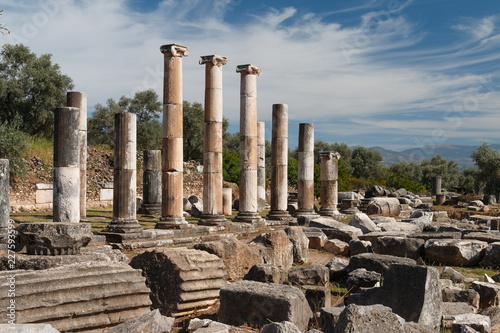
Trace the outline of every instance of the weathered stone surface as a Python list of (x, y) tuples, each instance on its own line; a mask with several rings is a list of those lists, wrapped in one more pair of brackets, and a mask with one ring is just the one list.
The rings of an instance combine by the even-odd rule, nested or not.
[(19, 324), (17, 323), (13, 325), (9, 324), (0, 324), (0, 333), (60, 333), (60, 331), (56, 329), (50, 324)]
[(215, 321), (208, 319), (204, 319), (194, 318), (190, 320), (188, 328), (188, 332), (197, 333), (234, 333), (239, 332), (239, 330), (232, 330), (230, 325), (228, 325)]
[(255, 238), (249, 243), (250, 247), (257, 249), (261, 258), (261, 263), (274, 264), (287, 272), (292, 267), (293, 261), (293, 245), (289, 240), (287, 234), (282, 230), (274, 231), (260, 235)]
[(477, 309), (480, 305), (480, 297), (479, 293), (472, 289), (463, 289), (455, 287), (450, 287), (442, 289), (442, 294), (443, 302), (464, 302), (472, 306)]
[(275, 265), (271, 264), (257, 264), (252, 266), (248, 273), (244, 276), (244, 280), (248, 280), (266, 283), (271, 283), (282, 284), (286, 278), (287, 272)]
[(28, 254), (59, 255), (64, 255), (79, 254), (81, 246), (86, 246), (90, 241), (92, 236), (91, 225), (87, 223), (68, 223), (38, 222), (36, 223), (21, 223), (16, 229), (18, 233), (21, 243), (26, 246)]
[(309, 241), (309, 248), (314, 249), (318, 249), (318, 250), (322, 249), (328, 238), (322, 231), (321, 229), (317, 228), (303, 228), (303, 230), (305, 234)]
[[(61, 332), (78, 332), (113, 326), (125, 321), (138, 317), (150, 311), (151, 302), (149, 298), (150, 289), (146, 287), (145, 280), (140, 270), (136, 270), (124, 263), (100, 263), (94, 264), (73, 265), (38, 271), (23, 271), (19, 270), (0, 272), (0, 278), (2, 282), (0, 286), (0, 305), (9, 303), (8, 292), (10, 285), (10, 276), (15, 275), (15, 296), (16, 323), (48, 323)], [(7, 307), (1, 307), (0, 314), (2, 318), (7, 318)]]
[(352, 256), (363, 253), (371, 253), (372, 251), (372, 243), (369, 241), (355, 240), (351, 240), (349, 243), (349, 254)]
[(441, 278), (446, 278), (450, 279), (455, 282), (459, 282), (460, 283), (465, 281), (465, 276), (450, 267), (445, 267), (441, 273)]
[(500, 323), (500, 310), (498, 307), (492, 306), (490, 307), (488, 307), (481, 311), (479, 314), (484, 315), (489, 317), (491, 321), (491, 326), (494, 326)]
[(174, 323), (174, 318), (171, 318), (162, 316), (159, 310), (157, 309), (143, 315), (138, 318), (127, 321), (108, 330), (107, 333), (140, 333), (144, 332), (153, 333), (159, 333), (170, 332), (171, 329)]
[(398, 216), (401, 212), (401, 207), (397, 198), (373, 198), (369, 203), (365, 212), (370, 215), (387, 215)]
[(297, 263), (304, 263), (307, 259), (309, 251), (308, 252), (309, 246), (309, 240), (308, 238), (302, 229), (302, 227), (289, 227), (284, 230), (293, 246), (293, 261)]
[(321, 285), (325, 286), (329, 281), (329, 269), (325, 266), (318, 264), (315, 264), (293, 269), (288, 273), (288, 282), (294, 285)]
[(331, 293), (330, 289), (322, 286), (304, 286), (303, 289), (306, 298), (313, 313), (319, 312), (322, 308), (331, 306)]
[(301, 332), (297, 327), (296, 325), (288, 321), (281, 321), (283, 322), (278, 322), (269, 324), (264, 327), (261, 332), (262, 333), (299, 333)]
[(330, 281), (335, 281), (342, 278), (346, 276), (348, 272), (346, 269), (349, 263), (349, 261), (345, 259), (335, 257), (334, 256), (326, 266), (329, 270), (329, 273)]
[(336, 239), (331, 239), (327, 241), (323, 247), (323, 249), (330, 253), (337, 255), (338, 254), (346, 256), (350, 255), (349, 254), (349, 244), (343, 241)]
[(416, 265), (416, 261), (412, 259), (408, 258), (404, 258), (387, 255), (383, 255), (371, 253), (366, 253), (350, 257), (349, 265), (345, 268), (349, 271), (352, 271), (358, 268), (364, 268), (370, 271), (374, 271), (384, 275), (391, 265), (395, 264), (399, 264)]
[(463, 302), (452, 302), (444, 301), (444, 299), (441, 308), (442, 306), (442, 311), (443, 317), (461, 314), (470, 313), (474, 313), (476, 312), (476, 308), (467, 303)]
[(346, 276), (348, 276), (346, 284), (348, 290), (349, 290), (353, 293), (357, 292), (359, 288), (371, 288), (375, 286), (380, 283), (381, 279), (381, 274), (376, 272), (368, 271), (362, 267), (351, 272)]
[(474, 290), (478, 292), (480, 296), (480, 308), (484, 309), (491, 306), (496, 306), (500, 305), (500, 285), (486, 282), (473, 281), (471, 286)]
[(427, 261), (436, 263), (459, 266), (472, 266), (477, 264), (481, 261), (484, 252), (482, 250), (487, 246), (486, 242), (471, 240), (443, 239), (440, 240), (432, 239), (425, 242), (425, 256)]
[(269, 322), (289, 321), (293, 323), (302, 331), (306, 330), (309, 320), (312, 316), (312, 312), (303, 293), (297, 288), (285, 285), (269, 284), (251, 281), (239, 281), (223, 287), (220, 290), (220, 299), (219, 320), (224, 323), (239, 326), (245, 324), (254, 327), (261, 327)]
[(384, 282), (383, 287), (369, 289), (349, 296), (347, 300), (347, 304), (362, 304), (366, 305), (381, 304), (388, 306), (397, 314), (406, 320), (429, 326), (435, 328), (440, 324), (441, 318), (441, 306), (442, 300), (441, 291), (439, 283), (439, 274), (436, 268), (403, 264), (392, 264), (384, 275)]
[(399, 237), (391, 236), (387, 236), (383, 237), (377, 237), (377, 244), (373, 250), (375, 253), (395, 256), (407, 258), (417, 259), (422, 257), (423, 253), (424, 241), (420, 239), (416, 238)]
[(358, 228), (362, 230), (363, 234), (369, 233), (374, 231), (377, 230), (377, 227), (373, 221), (365, 214), (360, 212), (361, 213), (356, 213), (349, 222), (349, 225)]
[(485, 232), (470, 232), (466, 233), (463, 235), (463, 239), (473, 239), (490, 243), (500, 242), (500, 233), (497, 231), (489, 231)]
[(423, 232), (417, 232), (411, 233), (407, 236), (410, 238), (417, 238), (422, 239), (425, 241), (432, 239), (461, 239), (462, 237), (462, 233), (460, 232), (432, 232), (427, 231)]
[(397, 232), (373, 232), (359, 236), (359, 240), (370, 241), (372, 244), (372, 249), (374, 245), (375, 247), (376, 245), (376, 241), (378, 237), (392, 236), (399, 237), (397, 236), (402, 236), (403, 237), (407, 235), (407, 232), (395, 231)]
[(485, 250), (485, 254), (482, 263), (485, 266), (495, 266), (500, 265), (500, 242), (493, 242), (488, 245)]
[(364, 233), (360, 229), (347, 225), (337, 221), (332, 218), (326, 217), (320, 217), (314, 219), (310, 222), (309, 226), (319, 228), (326, 234), (329, 239), (333, 238), (348, 242), (352, 239), (358, 239), (358, 237)]
[(141, 268), (146, 279), (146, 284), (151, 288), (151, 298), (154, 308), (158, 308), (167, 315), (177, 317), (211, 306), (217, 302), (219, 297), (219, 288), (227, 284), (227, 273), (223, 260), (216, 256), (200, 250), (181, 248), (171, 248), (145, 252), (133, 258), (130, 265), (135, 268)]
[(459, 315), (452, 316), (453, 323), (452, 324), (452, 333), (461, 333), (463, 327), (468, 326), (477, 331), (483, 333), (487, 333), (491, 332), (491, 322), (489, 317), (478, 314), (461, 314)]
[(405, 332), (405, 320), (398, 315), (392, 312), (390, 308), (381, 305), (361, 306), (352, 304), (347, 306), (346, 306), (340, 315), (333, 331), (335, 333), (342, 333), (346, 332), (357, 333), (375, 332), (396, 333)]
[(403, 233), (408, 233), (421, 232), (421, 228), (417, 225), (405, 222), (388, 222), (384, 223), (380, 223), (376, 226), (384, 232)]
[(261, 262), (261, 259), (257, 250), (253, 247), (248, 246), (246, 243), (235, 238), (226, 238), (216, 241), (196, 244), (193, 248), (200, 250), (216, 255), (223, 260), (227, 270), (228, 276), (228, 280), (233, 281), (241, 280), (250, 269), (253, 266)]
[(336, 325), (341, 314), (345, 308), (346, 307), (342, 306), (340, 307), (327, 307), (321, 308), (320, 313), (320, 325), (324, 333), (333, 333), (335, 329), (335, 325)]

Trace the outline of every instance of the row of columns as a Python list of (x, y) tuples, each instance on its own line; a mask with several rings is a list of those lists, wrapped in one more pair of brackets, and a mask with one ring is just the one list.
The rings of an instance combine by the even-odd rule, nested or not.
[[(175, 44), (163, 45), (160, 50), (164, 55), (164, 73), (162, 151), (153, 151), (145, 157), (145, 185), (149, 176), (152, 183), (158, 182), (160, 175), (163, 191), (153, 187), (145, 192), (145, 204), (158, 204), (158, 197), (161, 191), (161, 217), (157, 229), (182, 228), (188, 226), (183, 216), (183, 140), (182, 57), (189, 54), (187, 47)], [(86, 95), (79, 93), (68, 93), (68, 107), (56, 109), (54, 167), (54, 221), (78, 222), (80, 215), (85, 217), (86, 141)], [(264, 122), (257, 123), (257, 96), (256, 77), (262, 73), (259, 66), (248, 64), (238, 66), (236, 71), (241, 74), (240, 102), (240, 209), (233, 222), (259, 223), (263, 221), (258, 212), (265, 201), (265, 155)], [(205, 65), (205, 79), (204, 160), (203, 214), (198, 224), (213, 225), (225, 223), (222, 198), (223, 187), (222, 166), (222, 66), (227, 63), (226, 57), (210, 55), (201, 57), (199, 65)], [(136, 115), (128, 113), (115, 114), (115, 130), (113, 219), (106, 229), (111, 232), (132, 233), (142, 230), (136, 218)], [(294, 219), (287, 211), (288, 183), (288, 107), (284, 104), (274, 104), (273, 109), (271, 176), (271, 208), (267, 219), (285, 221)], [(314, 124), (299, 124), (299, 170), (298, 174), (299, 202), (298, 215), (316, 216), (314, 209)], [(336, 186), (336, 167), (323, 161), (338, 162), (338, 154), (322, 155), (322, 189), (324, 183), (325, 191), (322, 195), (322, 214), (330, 214), (336, 207), (336, 194), (328, 195)], [(74, 207), (75, 197), (79, 198), (80, 205)]]

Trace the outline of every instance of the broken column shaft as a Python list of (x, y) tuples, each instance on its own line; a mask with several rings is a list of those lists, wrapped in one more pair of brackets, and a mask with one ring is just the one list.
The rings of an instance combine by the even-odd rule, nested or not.
[(269, 220), (290, 221), (294, 218), (287, 212), (288, 198), (288, 105), (284, 104), (274, 104), (272, 111), (272, 131), (271, 154), (271, 209), (266, 218)]
[(0, 159), (0, 240), (7, 238), (8, 230), (7, 232), (9, 218), (10, 214), (10, 202), (9, 171), (10, 171), (8, 159)]
[(175, 44), (171, 44), (161, 46), (160, 50), (164, 55), (164, 81), (163, 104), (163, 125), (162, 158), (163, 162), (162, 167), (162, 208), (160, 220), (155, 227), (161, 229), (182, 228), (187, 227), (187, 223), (183, 216), (183, 110), (182, 87), (182, 57), (189, 54), (187, 47)]
[(319, 216), (314, 212), (314, 124), (310, 123), (300, 123), (299, 128), (298, 163), (298, 206), (297, 215)]
[(80, 162), (80, 217), (86, 217), (86, 181), (87, 159), (87, 97), (86, 93), (82, 92), (67, 92), (67, 106), (79, 108), (79, 135), (78, 133), (79, 140)]
[(54, 112), (54, 166), (53, 189), (53, 222), (79, 223), (80, 219), (80, 165), (79, 130), (79, 109), (72, 107), (65, 107), (63, 108), (56, 108)]
[(137, 121), (136, 114), (130, 113), (117, 113), (115, 116), (114, 157), (114, 176), (113, 193), (113, 219), (110, 224), (106, 228), (108, 232), (127, 233), (132, 233), (141, 232), (142, 228), (139, 224), (136, 218), (136, 188), (137, 184), (136, 175), (136, 147), (137, 141), (136, 137), (137, 129)]
[(200, 57), (199, 65), (205, 65), (205, 105), (204, 128), (204, 148), (203, 171), (203, 213), (198, 223), (201, 225), (213, 225), (224, 224), (228, 221), (224, 218), (223, 208), (223, 148), (222, 150), (223, 143), (222, 139), (223, 127), (222, 123), (223, 119), (222, 78), (222, 66), (227, 63), (226, 57), (215, 55), (209, 55)]
[(265, 208), (266, 202), (266, 183), (265, 160), (265, 122), (258, 122), (257, 124), (258, 136), (258, 145), (257, 152), (258, 156), (257, 161), (258, 161), (257, 170), (257, 181), (258, 185), (257, 198), (257, 202), (258, 212), (262, 212)]
[(140, 214), (154, 215), (155, 214), (161, 214), (161, 210), (162, 188), (161, 183), (162, 179), (161, 162), (161, 150), (145, 150), (143, 153), (144, 162), (143, 163), (143, 202), (139, 210)]
[(237, 72), (241, 74), (240, 99), (240, 185), (239, 211), (233, 221), (250, 223), (261, 222), (262, 219), (257, 212), (257, 112), (257, 95), (256, 78), (261, 72), (260, 67), (254, 65), (248, 64), (237, 66)]
[(340, 154), (337, 152), (320, 152), (321, 164), (321, 171), (320, 175), (321, 185), (321, 192), (320, 196), (321, 200), (321, 206), (319, 214), (325, 216), (333, 216), (337, 212), (338, 194), (338, 162), (340, 158)]

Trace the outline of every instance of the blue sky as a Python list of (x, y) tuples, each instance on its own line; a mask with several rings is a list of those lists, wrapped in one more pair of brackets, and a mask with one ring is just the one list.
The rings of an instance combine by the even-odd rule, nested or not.
[(397, 150), (429, 144), (461, 144), (500, 143), (500, 0), (391, 0), (311, 1), (188, 0), (184, 1), (98, 0), (4, 0), (0, 6), (4, 9), (2, 20), (12, 33), (0, 38), (1, 43), (25, 43), (37, 54), (48, 53), (75, 82), (75, 90), (88, 92), (89, 114), (95, 104), (150, 88), (155, 89), (161, 97), (163, 62), (159, 47), (164, 44), (177, 43), (188, 46), (191, 55), (183, 59), (184, 100), (203, 102), (204, 72), (198, 61), (200, 55), (217, 54), (228, 56), (228, 63), (224, 68), (224, 116), (230, 120), (230, 132), (239, 131), (239, 75), (235, 71), (236, 65), (250, 63), (262, 66), (262, 74), (258, 79), (258, 118), (266, 123), (266, 137), (270, 140), (272, 103), (285, 103), (289, 105), (289, 147), (297, 146), (298, 123), (311, 122), (315, 123), (315, 138), (330, 142), (344, 142), (349, 145), (376, 146)]

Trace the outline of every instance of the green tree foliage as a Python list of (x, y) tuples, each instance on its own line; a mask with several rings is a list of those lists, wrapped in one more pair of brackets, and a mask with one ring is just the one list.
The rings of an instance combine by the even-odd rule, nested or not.
[(9, 122), (10, 126), (32, 135), (39, 135), (52, 138), (54, 125), (54, 108), (66, 105), (66, 93), (74, 87), (71, 78), (61, 73), (59, 65), (52, 63), (51, 54), (44, 54), (39, 57), (26, 46), (20, 44), (16, 45), (5, 44), (2, 48), (0, 55), (0, 122)]
[(392, 188), (396, 189), (403, 188), (410, 192), (417, 193), (421, 193), (426, 191), (426, 188), (421, 183), (412, 181), (408, 176), (409, 175), (399, 172), (393, 171), (391, 167), (387, 181), (387, 185)]
[(351, 184), (349, 174), (349, 169), (346, 165), (341, 158), (339, 161), (338, 168), (338, 191), (342, 192), (346, 192), (351, 190)]
[(291, 186), (295, 186), (295, 188), (298, 184), (298, 161), (296, 158), (289, 156), (288, 161), (288, 182)]
[(0, 159), (9, 159), (10, 169), (10, 182), (12, 183), (15, 177), (19, 177), (23, 175), (25, 171), (25, 167), (26, 163), (23, 158), (25, 151), (28, 146), (28, 138), (26, 134), (10, 126), (6, 123), (0, 123)]
[(88, 136), (89, 144), (94, 145), (106, 145), (110, 147), (114, 147), (114, 118), (116, 113), (124, 112), (128, 112), (137, 114), (137, 150), (144, 150), (161, 149), (162, 145), (161, 123), (158, 121), (161, 113), (161, 104), (158, 100), (158, 96), (155, 91), (150, 89), (142, 92), (137, 92), (133, 98), (129, 98), (122, 96), (118, 102), (111, 98), (107, 101), (106, 105), (97, 104), (91, 118), (88, 119)]
[(224, 151), (231, 150), (237, 152), (239, 155), (239, 140), (240, 140), (239, 136), (239, 132), (234, 133), (230, 133), (224, 132), (223, 137), (223, 147)]
[(500, 151), (493, 149), (486, 143), (482, 143), (476, 150), (472, 155), (473, 160), (479, 169), (479, 171), (477, 175), (477, 179), (485, 186), (484, 191), (486, 194), (495, 195), (498, 199), (500, 196)]
[(223, 152), (223, 178), (225, 181), (232, 182), (239, 184), (239, 166), (240, 162), (239, 153), (233, 150), (228, 150)]
[(421, 182), (425, 185), (427, 189), (430, 189), (433, 176), (441, 176), (442, 180), (442, 187), (450, 190), (454, 187), (459, 185), (461, 176), (458, 164), (454, 160), (447, 161), (439, 155), (435, 155), (431, 160), (423, 160), (420, 165), (422, 169), (422, 178)]
[[(10, 32), (4, 25), (4, 23), (1, 23), (0, 26), (0, 32), (2, 35), (9, 34)], [(2, 15), (3, 11), (4, 10), (0, 10), (0, 16)]]
[(373, 150), (369, 148), (358, 146), (353, 150), (352, 155), (351, 163), (352, 171), (352, 176), (356, 178), (369, 180), (376, 180), (383, 179), (383, 170), (382, 161), (383, 159), (381, 154), (377, 151)]

